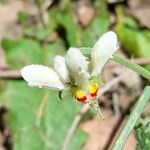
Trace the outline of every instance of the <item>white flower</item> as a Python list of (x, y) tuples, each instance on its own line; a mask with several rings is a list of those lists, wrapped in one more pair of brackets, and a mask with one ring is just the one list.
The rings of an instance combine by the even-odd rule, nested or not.
[(21, 69), (21, 74), (24, 79), (25, 80), (27, 81), (29, 86), (39, 87), (40, 88), (45, 87), (54, 89), (63, 90), (65, 89), (65, 85), (60, 81), (59, 77), (56, 72), (52, 69), (42, 65), (31, 65), (27, 66)]
[(100, 37), (92, 49), (91, 54), (91, 59), (87, 59), (81, 52), (78, 48), (70, 48), (67, 53), (65, 57), (59, 56), (59, 55), (54, 58), (54, 70), (45, 66), (39, 65), (30, 65), (25, 67), (21, 69), (21, 74), (23, 78), (27, 81), (29, 86), (39, 87), (40, 88), (44, 87), (53, 89), (61, 91), (68, 89), (68, 84), (71, 89), (69, 89), (70, 92), (75, 99), (84, 103), (88, 102), (94, 108), (97, 113), (98, 116), (102, 115), (97, 101), (96, 99), (99, 88), (98, 77), (101, 73), (102, 69), (107, 61), (113, 54), (118, 48), (117, 36), (116, 35), (113, 31), (109, 31)]
[[(78, 48), (70, 48), (67, 53), (65, 57), (59, 56), (59, 55), (54, 58), (54, 70), (45, 66), (39, 65), (31, 65), (24, 67), (21, 71), (22, 77), (27, 81), (30, 86), (42, 87), (53, 88), (51, 89), (61, 90), (59, 91), (65, 90), (69, 83), (71, 87), (76, 88), (76, 89), (73, 94), (77, 100), (84, 102), (86, 102), (91, 98), (95, 98), (96, 95), (99, 87), (98, 88), (98, 83), (95, 81), (91, 81), (91, 78), (93, 78), (93, 76), (97, 78), (101, 72), (103, 67), (107, 61), (118, 48), (117, 36), (116, 35), (113, 31), (110, 31), (106, 33), (101, 37), (99, 39), (95, 44), (91, 52), (91, 59), (89, 60), (84, 56)], [(72, 80), (69, 79), (74, 79), (73, 86), (72, 84)]]
[(97, 42), (95, 44), (91, 52), (91, 59), (93, 67), (92, 75), (95, 76), (99, 75), (100, 74), (103, 67), (107, 61), (112, 55), (119, 47), (118, 48), (118, 43), (116, 34), (112, 31), (110, 31), (101, 36)]

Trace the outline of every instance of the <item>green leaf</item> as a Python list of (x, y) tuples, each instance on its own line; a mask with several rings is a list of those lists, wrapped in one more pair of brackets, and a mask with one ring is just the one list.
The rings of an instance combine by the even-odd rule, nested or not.
[(105, 0), (102, 0), (100, 3), (98, 0), (94, 0), (96, 1), (93, 1), (93, 5), (95, 9), (95, 14), (96, 12), (95, 16), (92, 21), (87, 27), (88, 28), (83, 29), (82, 40), (82, 45), (80, 46), (89, 47), (93, 47), (93, 46), (99, 37), (103, 34), (109, 30), (109, 16), (107, 6), (107, 4)]
[(134, 126), (136, 138), (138, 142), (136, 146), (136, 148), (137, 150), (150, 149), (150, 118), (148, 117), (144, 118), (145, 119), (140, 118), (139, 120), (135, 127)]
[(55, 15), (57, 16), (55, 16), (57, 20), (58, 25), (61, 26), (65, 28), (65, 34), (67, 34), (63, 36), (66, 36), (68, 43), (69, 41), (69, 46), (78, 46), (80, 43), (80, 35), (79, 31), (80, 31), (78, 26), (77, 25), (74, 21), (73, 19), (73, 15), (71, 11), (69, 10), (71, 9), (66, 9), (68, 10), (63, 10), (63, 11), (56, 14)]
[[(67, 40), (68, 44), (67, 46), (71, 47), (75, 46), (76, 47), (81, 47), (83, 46), (90, 47), (88, 46), (92, 47), (98, 38), (104, 33), (108, 30), (109, 23), (109, 19), (108, 12), (106, 8), (106, 4), (104, 1), (100, 4), (102, 5), (95, 6), (97, 7), (95, 16), (91, 22), (87, 27), (82, 27), (76, 20), (75, 22), (74, 15), (75, 15), (73, 11), (72, 10), (72, 6), (68, 1), (67, 6), (68, 7), (64, 7), (61, 11), (56, 8), (57, 9), (52, 9), (50, 13), (51, 15), (51, 19), (55, 22), (57, 22), (58, 27), (60, 26), (64, 28), (65, 32), (63, 35), (66, 39), (64, 40)], [(100, 12), (99, 14), (99, 10), (101, 10)]]
[(22, 24), (22, 25), (26, 25), (28, 21), (29, 18), (29, 14), (27, 12), (23, 11), (19, 11), (17, 15), (17, 18), (18, 22)]
[(56, 39), (58, 40), (53, 43), (49, 44), (47, 44), (43, 45), (42, 48), (43, 53), (44, 57), (44, 64), (47, 64), (52, 66), (53, 64), (53, 58), (57, 55), (62, 55), (62, 57), (65, 53), (65, 47), (63, 43), (60, 39)]
[(29, 64), (31, 61), (34, 64), (42, 63), (43, 62), (43, 58), (41, 54), (41, 51), (40, 46), (36, 41), (24, 39), (13, 40), (7, 39), (2, 39), (1, 44), (4, 50), (7, 62), (10, 66), (12, 68), (19, 68), (24, 66), (25, 65)]
[[(143, 29), (143, 30), (139, 28), (137, 23), (132, 18), (128, 17), (125, 16), (123, 10), (121, 6), (117, 6), (119, 7), (116, 7), (117, 17), (118, 15), (118, 21), (116, 25), (115, 30), (116, 31), (120, 42), (124, 50), (132, 56), (139, 57), (150, 57), (150, 49), (149, 51), (150, 44), (149, 39), (150, 41), (150, 30), (148, 29)], [(150, 65), (148, 67), (150, 70)]]
[[(65, 135), (70, 124), (74, 116), (78, 110), (80, 105), (76, 104), (71, 98), (66, 98), (62, 103), (59, 99), (56, 92), (43, 89), (33, 88), (27, 86), (24, 81), (12, 81), (9, 85), (5, 93), (1, 99), (7, 100), (7, 107), (9, 108), (10, 112), (7, 117), (7, 119), (11, 128), (14, 139), (14, 149), (24, 149), (22, 150), (29, 149), (60, 149)], [(70, 149), (73, 149), (72, 144), (77, 145), (75, 146), (80, 147), (83, 142), (85, 138), (85, 133), (77, 131), (77, 136), (73, 137), (72, 141)], [(42, 115), (36, 115), (39, 113)]]
[(26, 27), (28, 28), (25, 28), (23, 33), (24, 35), (25, 36), (32, 39), (32, 38), (40, 42), (44, 41), (52, 32), (52, 28), (54, 27), (49, 28), (45, 28), (41, 29), (40, 30), (34, 27), (35, 28), (31, 27)]
[(97, 39), (103, 34), (108, 31), (108, 29), (109, 21), (108, 16), (100, 15), (101, 16), (96, 16), (92, 22), (88, 27), (89, 28), (83, 29), (82, 33), (83, 31), (82, 36), (82, 44), (81, 46), (89, 47), (93, 47)]

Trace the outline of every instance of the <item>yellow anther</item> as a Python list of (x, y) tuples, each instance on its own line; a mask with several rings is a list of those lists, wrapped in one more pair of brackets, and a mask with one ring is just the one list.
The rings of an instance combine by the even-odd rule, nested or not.
[(89, 90), (90, 93), (95, 93), (97, 91), (98, 87), (94, 84), (91, 84), (88, 86)]
[(86, 95), (84, 91), (79, 89), (79, 91), (78, 89), (75, 93), (75, 98), (80, 101), (85, 102), (87, 98), (86, 99)]
[(76, 98), (81, 98), (85, 96), (85, 94), (83, 90), (77, 90), (75, 93)]
[(98, 84), (89, 84), (88, 88), (89, 90), (89, 92), (93, 98), (94, 97), (97, 95), (98, 88)]

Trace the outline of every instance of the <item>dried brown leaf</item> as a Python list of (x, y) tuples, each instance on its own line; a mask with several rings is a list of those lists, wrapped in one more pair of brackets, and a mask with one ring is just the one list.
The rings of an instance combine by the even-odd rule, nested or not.
[[(111, 143), (113, 138), (114, 140), (114, 131), (118, 122), (118, 118), (111, 114), (112, 113), (108, 110), (105, 110), (105, 112), (103, 111), (106, 118), (104, 119), (106, 120), (99, 120), (96, 118), (89, 120), (82, 124), (82, 128), (85, 132), (89, 134), (89, 137), (87, 141), (83, 147), (83, 150), (104, 150), (109, 147), (110, 143), (110, 141)], [(124, 150), (135, 150), (136, 141), (133, 134), (131, 134), (126, 143), (124, 147)]]

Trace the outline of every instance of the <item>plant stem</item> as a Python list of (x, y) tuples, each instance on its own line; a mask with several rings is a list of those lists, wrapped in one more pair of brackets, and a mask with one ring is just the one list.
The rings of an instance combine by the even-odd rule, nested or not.
[(113, 146), (112, 150), (121, 150), (123, 147), (127, 139), (135, 125), (144, 108), (148, 102), (150, 98), (150, 86), (146, 86), (143, 91), (141, 95), (137, 101), (131, 112), (131, 113), (122, 129), (122, 130), (119, 135)]
[(118, 56), (113, 55), (112, 58), (112, 60), (130, 69), (131, 69), (139, 74), (144, 77), (148, 79), (149, 81), (150, 79), (150, 71), (149, 71), (138, 65), (133, 63), (130, 61), (126, 59), (122, 58)]

